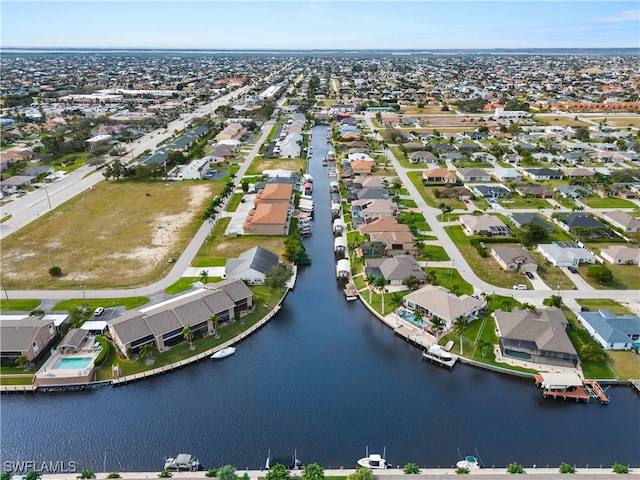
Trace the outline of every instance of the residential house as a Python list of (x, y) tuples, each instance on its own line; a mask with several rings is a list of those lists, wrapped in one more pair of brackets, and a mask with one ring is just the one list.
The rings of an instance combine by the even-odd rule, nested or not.
[(241, 279), (228, 279), (214, 284), (208, 284), (203, 288), (153, 306), (138, 310), (130, 310), (119, 317), (108, 320), (108, 328), (115, 344), (121, 353), (126, 356), (137, 353), (143, 345), (153, 342), (157, 349), (162, 351), (167, 347), (183, 341), (182, 329), (187, 326), (191, 328), (193, 335), (211, 335), (216, 327), (211, 319), (215, 317), (221, 324), (232, 321), (250, 311), (253, 305), (253, 294)]
[(549, 244), (539, 244), (535, 250), (542, 254), (553, 266), (560, 267), (569, 267), (567, 266), (577, 267), (582, 263), (588, 263), (592, 264), (596, 263), (597, 257), (589, 251), (581, 247), (576, 242), (556, 242)]
[(587, 230), (604, 229), (609, 232), (609, 229), (606, 225), (590, 215), (577, 212), (572, 213), (562, 213), (557, 215), (557, 222), (561, 228), (562, 228), (566, 231), (574, 233), (578, 229)]
[(576, 316), (582, 325), (601, 346), (604, 350), (628, 350), (633, 349), (638, 350), (640, 346), (640, 318), (636, 315), (615, 315), (608, 310), (600, 310), (597, 312), (578, 312)]
[(459, 219), (464, 231), (468, 235), (504, 236), (510, 236), (512, 231), (497, 217), (489, 215), (476, 216), (474, 215), (461, 215)]
[(354, 223), (354, 227), (362, 223), (366, 223), (367, 219), (377, 218), (387, 216), (392, 216), (396, 215), (398, 209), (397, 204), (388, 199), (359, 199), (351, 201), (352, 215), (352, 219)]
[(423, 163), (421, 164), (438, 165), (438, 158), (432, 153), (428, 151), (420, 150), (419, 151), (415, 151), (408, 154), (408, 159), (410, 163), (414, 164)]
[(351, 172), (356, 175), (370, 174), (375, 166), (375, 161), (369, 160), (354, 160), (350, 162)]
[(4, 180), (0, 181), (0, 191), (4, 194), (10, 194), (19, 193), (25, 187), (30, 185), (32, 181), (34, 181), (36, 177), (27, 175), (14, 175)]
[(564, 170), (565, 177), (570, 178), (590, 178), (595, 175), (595, 171), (585, 168), (579, 167), (577, 168), (568, 168)]
[(499, 180), (503, 182), (508, 181), (513, 181), (511, 182), (519, 181), (521, 177), (517, 170), (510, 168), (497, 168), (493, 170), (493, 175)]
[(523, 197), (527, 198), (553, 198), (553, 192), (545, 188), (541, 185), (522, 184), (515, 187), (516, 192)]
[(243, 252), (236, 258), (227, 259), (225, 267), (225, 278), (235, 278), (240, 279), (251, 285), (264, 284), (265, 278), (269, 270), (279, 264), (279, 259), (278, 255), (261, 247), (257, 246)]
[(627, 233), (635, 233), (640, 231), (640, 219), (633, 217), (627, 213), (619, 210), (615, 210), (604, 214), (605, 219), (610, 222), (613, 226), (618, 228)]
[(491, 250), (491, 254), (505, 271), (512, 272), (533, 272), (537, 271), (537, 263), (525, 249), (521, 247), (513, 247), (493, 246)]
[(425, 320), (431, 319), (435, 315), (442, 319), (446, 322), (446, 328), (451, 328), (454, 321), (458, 318), (463, 318), (467, 323), (478, 317), (480, 311), (484, 306), (484, 301), (480, 299), (466, 295), (457, 296), (442, 286), (427, 285), (404, 296), (404, 304), (407, 308), (420, 311)]
[(535, 180), (543, 180), (562, 179), (562, 173), (552, 169), (546, 168), (532, 168), (528, 169), (523, 169), (524, 174)]
[(460, 179), (466, 182), (486, 182), (491, 181), (491, 175), (486, 171), (482, 169), (478, 168), (457, 168), (456, 174)]
[(585, 188), (578, 185), (568, 185), (566, 186), (560, 186), (554, 187), (554, 191), (564, 198), (574, 200), (586, 196), (590, 195), (590, 192)]
[(365, 187), (367, 188), (353, 189), (349, 190), (346, 197), (347, 202), (350, 203), (357, 200), (389, 199), (389, 191), (385, 188), (373, 188)]
[(520, 214), (511, 214), (509, 218), (514, 225), (518, 228), (520, 228), (524, 225), (530, 223), (534, 224), (543, 228), (550, 234), (553, 233), (553, 226), (547, 222), (538, 215), (533, 213), (524, 213)]
[(439, 198), (457, 198), (463, 201), (470, 199), (473, 194), (470, 190), (465, 187), (444, 187), (437, 189), (438, 191), (436, 196)]
[(566, 332), (568, 322), (562, 310), (556, 307), (538, 308), (534, 311), (515, 309), (510, 312), (499, 310), (494, 312), (497, 333), (499, 337), (499, 347), (503, 356), (540, 364), (575, 368), (579, 361), (577, 353)]
[(58, 332), (53, 321), (48, 321), (36, 316), (30, 316), (15, 320), (3, 320), (0, 324), (0, 360), (2, 365), (12, 365), (19, 357), (23, 357), (29, 362), (35, 363), (44, 356), (48, 352), (50, 347), (57, 338)]
[(293, 185), (290, 183), (268, 183), (263, 189), (259, 190), (254, 201), (254, 208), (248, 214), (245, 222), (243, 226), (245, 233), (260, 235), (286, 235), (292, 210), (292, 201)]
[(492, 163), (497, 162), (497, 158), (493, 155), (487, 152), (475, 152), (470, 155), (472, 156), (471, 157), (472, 161), (481, 162), (487, 162)]
[(457, 177), (452, 171), (442, 168), (431, 168), (423, 171), (423, 183), (457, 183), (458, 181)]
[(412, 255), (398, 255), (388, 258), (377, 258), (367, 259), (365, 265), (365, 271), (368, 276), (370, 274), (376, 277), (382, 277), (388, 285), (402, 285), (403, 280), (413, 275), (422, 282), (426, 281), (426, 275), (415, 259)]
[(618, 265), (633, 264), (637, 265), (640, 264), (640, 247), (630, 247), (626, 246), (616, 245), (604, 248), (600, 250), (600, 256), (612, 265)]
[(474, 192), (479, 196), (490, 200), (494, 200), (500, 198), (510, 197), (511, 193), (508, 188), (498, 184), (489, 184), (485, 185), (475, 185), (472, 187)]

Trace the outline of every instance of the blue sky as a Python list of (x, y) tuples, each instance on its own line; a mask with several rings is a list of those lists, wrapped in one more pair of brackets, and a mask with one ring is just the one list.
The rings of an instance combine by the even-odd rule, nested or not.
[(180, 48), (235, 49), (397, 49), (615, 47), (640, 47), (640, 10), (638, 1), (466, 1), (330, 1), (198, 1), (193, 2), (163, 1), (13, 1), (1, 0), (0, 5), (1, 30), (0, 43), (2, 47), (26, 47)]

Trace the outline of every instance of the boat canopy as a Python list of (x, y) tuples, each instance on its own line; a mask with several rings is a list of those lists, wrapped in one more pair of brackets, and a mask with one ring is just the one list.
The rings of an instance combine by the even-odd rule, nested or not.
[(545, 388), (554, 389), (571, 387), (582, 386), (583, 383), (581, 378), (577, 374), (571, 373), (541, 373), (540, 375), (543, 379), (541, 387)]

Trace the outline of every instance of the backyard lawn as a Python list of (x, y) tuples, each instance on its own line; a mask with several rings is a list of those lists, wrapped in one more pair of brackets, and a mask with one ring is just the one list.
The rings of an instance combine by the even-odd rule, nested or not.
[(551, 208), (551, 204), (544, 199), (538, 198), (525, 198), (518, 196), (511, 196), (513, 197), (499, 199), (498, 202), (501, 205), (506, 208), (513, 209), (546, 209)]
[(591, 286), (597, 289), (616, 290), (636, 290), (640, 289), (640, 276), (638, 272), (638, 267), (634, 265), (606, 265), (613, 272), (613, 281), (606, 283), (601, 283), (597, 280), (587, 276), (589, 265), (580, 265), (578, 270), (583, 279), (587, 281)]
[(620, 198), (613, 197), (609, 197), (603, 198), (596, 196), (582, 197), (580, 201), (586, 205), (592, 208), (635, 208), (638, 206), (636, 204), (628, 200)]
[(602, 309), (606, 309), (610, 311), (616, 315), (626, 315), (632, 313), (628, 308), (613, 300), (607, 299), (576, 299), (577, 303), (582, 306), (589, 308), (590, 311), (597, 311)]

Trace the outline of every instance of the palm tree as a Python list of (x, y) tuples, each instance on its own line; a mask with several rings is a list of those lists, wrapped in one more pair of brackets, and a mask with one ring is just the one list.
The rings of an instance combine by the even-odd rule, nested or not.
[(155, 344), (154, 342), (150, 342), (145, 344), (140, 348), (139, 352), (140, 358), (145, 359), (143, 358), (148, 358), (148, 359), (151, 363), (153, 360), (153, 353), (155, 350)]
[(485, 340), (482, 340), (478, 342), (477, 347), (480, 351), (481, 353), (483, 358), (485, 357), (487, 350), (490, 350), (493, 346), (491, 343)]
[(435, 270), (433, 269), (429, 269), (431, 270), (427, 270), (425, 279), (431, 284), (435, 284), (435, 282), (437, 279), (437, 275)]
[(205, 269), (203, 269), (200, 273), (200, 280), (201, 282), (206, 284), (208, 281), (209, 275), (207, 270)]
[(381, 294), (381, 298), (382, 308), (381, 312), (384, 316), (384, 295), (386, 287), (386, 283), (385, 279), (381, 276), (379, 276), (375, 278), (374, 284)]
[(432, 329), (435, 331), (436, 335), (436, 343), (438, 343), (439, 337), (439, 333), (444, 329), (446, 325), (446, 321), (440, 317), (436, 315), (431, 316)]
[(220, 318), (216, 315), (214, 314), (209, 317), (208, 316), (208, 321), (212, 323), (214, 331), (215, 338), (219, 338), (218, 330)]
[(371, 304), (372, 298), (372, 292), (374, 285), (375, 287), (375, 282), (376, 276), (370, 273), (366, 275), (366, 282), (368, 286), (369, 290), (369, 304)]
[(460, 316), (454, 320), (453, 325), (453, 330), (459, 335), (460, 351), (461, 356), (463, 354), (463, 350), (462, 335), (467, 325), (466, 319), (464, 317)]
[(185, 340), (188, 341), (189, 345), (190, 345), (190, 349), (193, 349), (193, 342), (192, 344), (193, 337), (193, 333), (190, 325), (187, 325), (182, 329), (181, 333)]
[(398, 313), (398, 309), (402, 306), (404, 302), (403, 297), (400, 293), (396, 292), (395, 292), (391, 294), (390, 301), (395, 311), (396, 317), (396, 324), (397, 326), (399, 322)]

